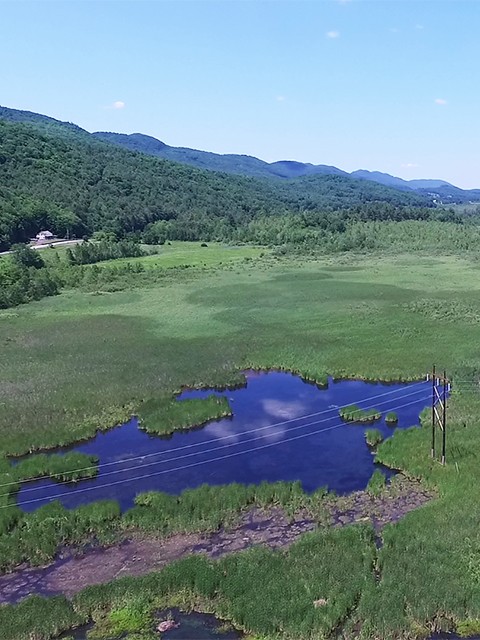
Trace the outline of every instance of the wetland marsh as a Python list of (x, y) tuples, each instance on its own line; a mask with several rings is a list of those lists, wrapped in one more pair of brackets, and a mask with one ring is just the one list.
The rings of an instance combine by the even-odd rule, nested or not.
[[(345, 637), (418, 637), (434, 631), (475, 630), (480, 614), (478, 583), (478, 437), (480, 334), (480, 273), (476, 256), (348, 256), (309, 258), (266, 256), (245, 262), (182, 270), (148, 286), (118, 291), (67, 291), (59, 296), (0, 313), (2, 396), (0, 406), (0, 433), (4, 457), (0, 465), (2, 484), (11, 481), (11, 458), (85, 441), (75, 449), (85, 446), (100, 428), (97, 442), (123, 430), (111, 428), (135, 413), (145, 426), (156, 424), (155, 404), (160, 395), (168, 404), (183, 386), (208, 388), (241, 383), (240, 370), (281, 368), (322, 383), (328, 373), (338, 378), (410, 380), (423, 378), (433, 363), (448, 370), (455, 384), (449, 402), (449, 436), (445, 468), (431, 459), (429, 428), (403, 429), (412, 421), (393, 405), (381, 407), (372, 399), (371, 408), (382, 410), (382, 419), (373, 425), (389, 437), (377, 447), (377, 461), (419, 479), (437, 494), (436, 499), (382, 529), (379, 544), (369, 523), (307, 532), (288, 550), (246, 550), (218, 560), (187, 557), (157, 573), (89, 588), (70, 601), (33, 600), (30, 604), (0, 607), (0, 624), (5, 638), (52, 637), (70, 627), (132, 602), (141, 591), (152, 605), (174, 606), (181, 595), (190, 608), (205, 597), (209, 608), (250, 633), (274, 636), (328, 637), (341, 627)], [(1, 557), (47, 563), (59, 545), (83, 540), (79, 532), (99, 532), (125, 524), (117, 510), (96, 502), (68, 512), (47, 504), (35, 513), (20, 513), (2, 499)], [(265, 508), (307, 504), (298, 489), (276, 487), (265, 499), (267, 484), (245, 492), (245, 497), (229, 501), (233, 490), (215, 484), (208, 493), (180, 494), (171, 503), (162, 497), (144, 501), (127, 523), (129, 533), (159, 526), (163, 512), (170, 522), (157, 535), (171, 535), (173, 527), (214, 530), (224, 519), (203, 509), (219, 506), (230, 515), (252, 503)], [(358, 438), (372, 474), (373, 460), (364, 438), (364, 425), (345, 424), (335, 432)], [(196, 431), (177, 433), (164, 443), (198, 437), (206, 429), (235, 423), (229, 419)], [(320, 396), (335, 389), (335, 382), (323, 391), (293, 378), (301, 389)], [(398, 429), (383, 424), (387, 410), (398, 413)], [(327, 606), (313, 609), (313, 600), (327, 598)], [(308, 454), (320, 461), (322, 444)], [(282, 389), (281, 401), (291, 405), (292, 397)], [(227, 399), (249, 390), (225, 391)], [(269, 472), (270, 465), (264, 460), (259, 472)], [(134, 436), (150, 437), (131, 426)], [(364, 395), (346, 400), (357, 405)], [(182, 397), (192, 399), (199, 392), (188, 392)], [(76, 489), (93, 481), (81, 480)]]
[[(342, 494), (365, 488), (376, 466), (372, 455), (365, 442), (365, 429), (360, 425), (344, 423), (338, 415), (338, 407), (355, 402), (366, 408), (377, 407), (382, 416), (394, 409), (398, 412), (398, 429), (419, 425), (419, 414), (431, 400), (431, 383), (423, 381), (406, 384), (377, 384), (358, 381), (330, 381), (325, 389), (306, 383), (296, 376), (282, 372), (266, 373), (247, 371), (245, 388), (214, 392), (218, 396), (226, 398), (233, 413), (232, 417), (211, 422), (202, 428), (179, 432), (166, 437), (148, 435), (139, 428), (138, 420), (134, 418), (124, 425), (99, 434), (92, 440), (75, 447), (75, 452), (99, 458), (99, 471), (95, 478), (88, 481), (60, 484), (47, 479), (24, 483), (17, 497), (18, 504), (26, 511), (31, 511), (57, 498), (67, 509), (98, 500), (116, 500), (123, 510), (133, 506), (136, 495), (142, 492), (156, 490), (174, 494), (205, 484), (218, 485), (233, 483), (254, 484), (283, 481), (290, 482), (300, 481), (304, 490), (309, 493), (322, 487)], [(176, 401), (209, 398), (213, 392), (208, 390), (184, 391)], [(392, 434), (392, 430), (381, 417), (375, 424), (385, 438)], [(72, 448), (67, 448), (53, 453), (65, 453)], [(384, 473), (390, 475), (389, 469), (384, 468)]]

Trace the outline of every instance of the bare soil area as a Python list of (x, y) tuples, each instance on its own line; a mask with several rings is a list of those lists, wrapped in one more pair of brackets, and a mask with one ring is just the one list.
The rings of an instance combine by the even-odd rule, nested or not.
[[(278, 507), (266, 511), (254, 508), (244, 514), (238, 526), (213, 533), (176, 534), (164, 539), (142, 534), (137, 534), (111, 547), (87, 549), (80, 555), (78, 549), (65, 548), (54, 562), (46, 567), (34, 568), (23, 565), (13, 572), (0, 577), (0, 604), (17, 602), (31, 594), (72, 596), (89, 585), (104, 583), (119, 577), (140, 575), (159, 570), (167, 564), (194, 553), (204, 553), (213, 558), (240, 551), (261, 543), (272, 548), (286, 548), (303, 534), (316, 528), (317, 522), (303, 514), (290, 518)], [(364, 491), (355, 492), (347, 496), (327, 498), (325, 504), (329, 526), (344, 526), (358, 522), (371, 522), (378, 534), (385, 525), (397, 521), (410, 511), (423, 505), (433, 497), (420, 483), (398, 475), (393, 482), (378, 496), (373, 496)]]

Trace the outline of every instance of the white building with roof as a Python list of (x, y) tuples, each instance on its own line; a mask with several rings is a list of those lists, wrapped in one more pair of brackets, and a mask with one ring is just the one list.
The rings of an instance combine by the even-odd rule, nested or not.
[(55, 237), (53, 233), (48, 230), (43, 230), (45, 231), (40, 231), (36, 236), (36, 240), (39, 241), (50, 241), (54, 239)]

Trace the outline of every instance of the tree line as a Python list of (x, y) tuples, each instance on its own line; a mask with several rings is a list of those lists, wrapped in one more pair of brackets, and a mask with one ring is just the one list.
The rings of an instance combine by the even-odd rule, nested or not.
[[(37, 250), (32, 249), (23, 243), (12, 246), (12, 253), (0, 260), (0, 308), (8, 308), (50, 296), (58, 294), (62, 288), (79, 286), (85, 278), (93, 282), (98, 271), (93, 270), (85, 271), (82, 267), (86, 265), (117, 258), (138, 257), (149, 254), (138, 243), (131, 241), (125, 241), (115, 242), (111, 240), (104, 240), (97, 243), (84, 242), (66, 250), (65, 259), (61, 260), (56, 253), (56, 260), (47, 263)], [(127, 265), (122, 269), (126, 273), (138, 273), (143, 270), (143, 265)], [(112, 275), (118, 277), (119, 271), (117, 267)]]
[[(48, 229), (60, 236), (77, 237), (90, 236), (97, 231), (112, 233), (119, 239), (144, 233), (163, 235), (172, 239), (231, 239), (252, 221), (280, 216), (311, 215), (321, 218), (335, 212), (359, 208), (367, 212), (369, 205), (385, 204), (396, 209), (395, 215), (404, 218), (412, 215), (414, 209), (428, 208), (426, 200), (413, 193), (401, 191), (375, 183), (334, 175), (318, 175), (288, 180), (260, 179), (206, 171), (132, 152), (94, 138), (82, 130), (70, 129), (63, 136), (61, 127), (41, 128), (34, 125), (0, 119), (0, 250), (7, 249), (14, 243), (26, 241), (42, 229)], [(374, 208), (369, 215), (376, 215)]]
[[(292, 253), (332, 254), (351, 251), (360, 252), (382, 251), (397, 252), (447, 252), (480, 254), (480, 226), (449, 221), (425, 219), (413, 220), (388, 220), (378, 221), (353, 219), (325, 227), (302, 225), (293, 226), (291, 219), (286, 216), (251, 222), (240, 241), (247, 239), (273, 248), (276, 255)], [(0, 258), (0, 308), (6, 308), (59, 293), (64, 288), (81, 287), (91, 291), (106, 287), (109, 291), (156, 282), (164, 277), (165, 269), (146, 269), (137, 257), (161, 251), (158, 246), (146, 248), (131, 239), (118, 241), (100, 236), (100, 241), (86, 242), (66, 251), (62, 259), (56, 252), (51, 260), (44, 259), (39, 253), (24, 245), (15, 246), (11, 255)], [(127, 260), (99, 266), (97, 263), (117, 258), (132, 258), (132, 262)], [(176, 267), (178, 274), (185, 267)]]

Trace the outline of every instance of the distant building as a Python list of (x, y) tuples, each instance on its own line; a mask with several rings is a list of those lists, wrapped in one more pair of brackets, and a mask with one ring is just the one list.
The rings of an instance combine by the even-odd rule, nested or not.
[(50, 241), (54, 239), (55, 237), (53, 233), (47, 230), (43, 231), (40, 231), (36, 236), (36, 240), (39, 241)]

